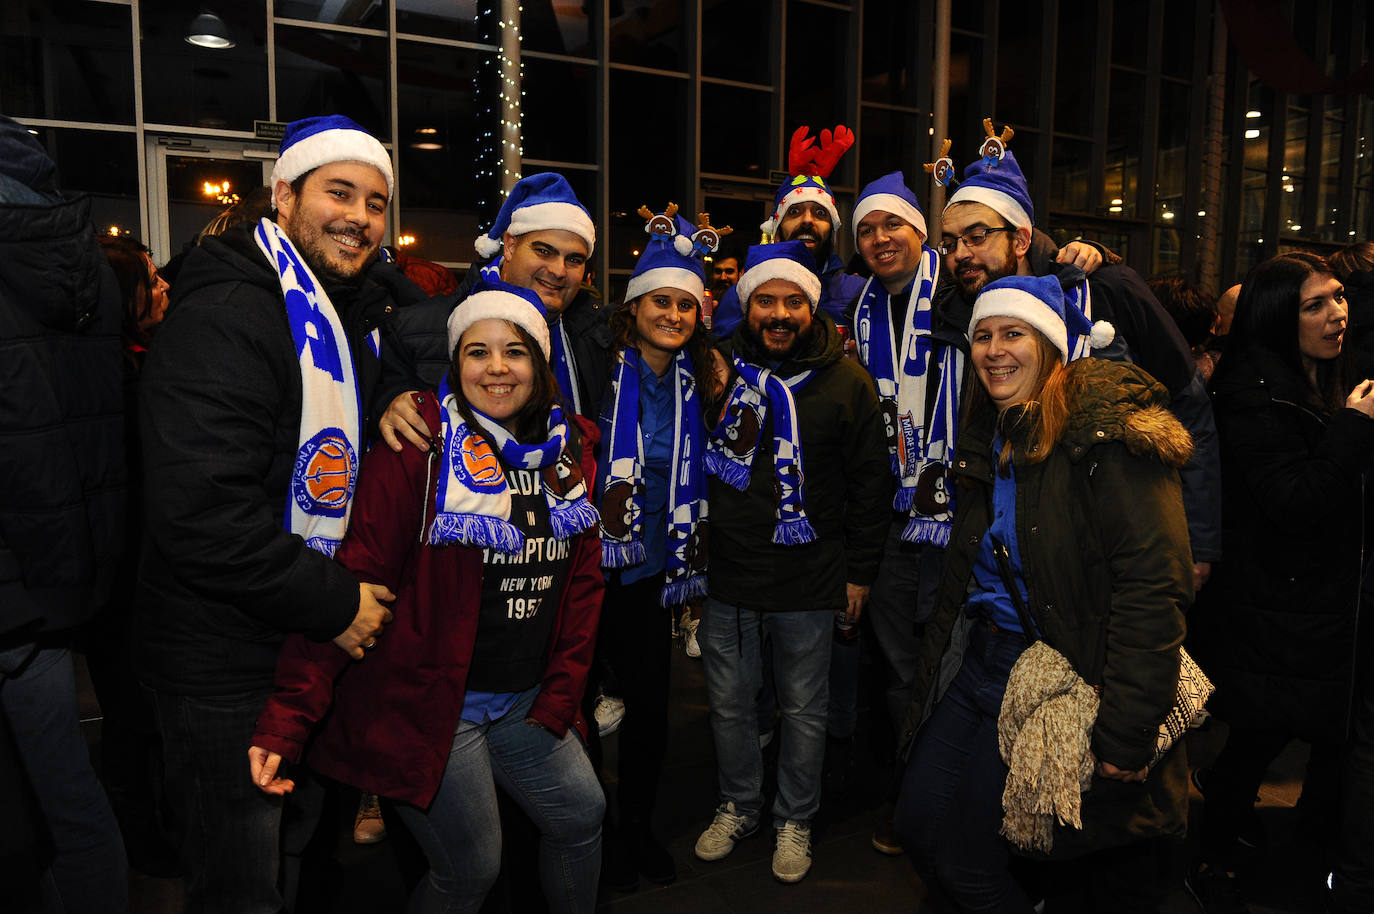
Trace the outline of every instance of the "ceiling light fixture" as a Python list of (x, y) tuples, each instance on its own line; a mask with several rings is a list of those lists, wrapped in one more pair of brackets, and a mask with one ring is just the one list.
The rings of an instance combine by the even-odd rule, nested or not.
[(203, 9), (191, 22), (184, 40), (194, 45), (210, 49), (229, 49), (236, 46), (228, 27), (220, 17), (212, 12)]

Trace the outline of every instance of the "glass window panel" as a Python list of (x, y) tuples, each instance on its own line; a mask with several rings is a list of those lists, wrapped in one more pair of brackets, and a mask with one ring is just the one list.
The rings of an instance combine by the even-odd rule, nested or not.
[[(386, 0), (370, 0), (340, 3), (335, 0), (274, 0), (274, 15), (279, 18), (295, 19), (330, 24), (386, 30), (388, 26), (388, 9)], [(461, 4), (451, 0), (447, 0), (442, 6), (453, 7), (472, 4)], [(433, 3), (425, 5), (440, 5)]]
[(1196, 3), (1191, 0), (1165, 0), (1164, 20), (1163, 25), (1165, 37), (1162, 47), (1161, 69), (1164, 74), (1188, 79), (1192, 79), (1195, 60), (1194, 48), (1195, 40)]
[(1190, 85), (1165, 81), (1161, 85), (1161, 93), (1156, 156), (1156, 198), (1182, 198), (1185, 188), (1188, 159), (1188, 136), (1192, 117)]
[(1181, 268), (1181, 243), (1179, 230), (1157, 227), (1153, 231), (1153, 245), (1151, 275), (1178, 272)]
[(755, 178), (767, 178), (771, 163), (769, 159), (769, 128), (772, 93), (704, 83), (701, 87), (702, 106), (705, 114), (701, 139), (701, 170), (708, 173), (736, 175)]
[(771, 84), (768, 42), (760, 37), (768, 35), (771, 25), (771, 0), (702, 0), (701, 58), (702, 74), (709, 76), (759, 84)]
[(1307, 149), (1308, 117), (1308, 108), (1289, 104), (1285, 127), (1284, 171), (1295, 176), (1302, 176), (1305, 172)]
[(267, 88), (266, 17), (264, 0), (219, 4), (216, 10), (234, 47), (219, 49), (196, 46), (184, 40), (197, 8), (175, 0), (141, 0), (139, 9), (142, 32), (142, 78), (144, 117), (148, 122), (244, 130), (252, 130), (254, 119), (266, 119), (270, 113)]
[(1146, 66), (1147, 43), (1144, 39), (1148, 32), (1149, 4), (1135, 0), (1120, 0), (1112, 4), (1113, 17), (1112, 24), (1112, 63), (1142, 69)]
[[(1143, 105), (1145, 77), (1113, 68), (1110, 75), (1109, 104), (1104, 203), (1110, 216), (1137, 216), (1139, 174), (1142, 127), (1145, 116)], [(1122, 207), (1118, 212), (1113, 207)]]
[(179, 251), (191, 243), (207, 224), (241, 196), (263, 184), (263, 169), (261, 160), (219, 159), (204, 156), (176, 155), (169, 153), (166, 159), (167, 173), (166, 192), (171, 250)]
[(280, 26), (275, 29), (278, 103), (278, 120), (285, 121), (324, 114), (340, 114), (348, 116), (385, 142), (390, 134), (388, 87), (388, 41), (384, 38)]
[(32, 117), (132, 124), (134, 120), (134, 94), (131, 14), (129, 8), (99, 3), (62, 0), (11, 0), (0, 14), (0, 111), (13, 118)]
[(1324, 130), (1322, 138), (1321, 169), (1316, 188), (1318, 196), (1317, 209), (1318, 223), (1317, 228), (1322, 239), (1328, 241), (1344, 242), (1346, 238), (1340, 228), (1348, 222), (1349, 214), (1340, 214), (1340, 156), (1344, 125), (1343, 119), (1328, 117), (1324, 119)]
[(522, 45), (525, 49), (576, 56), (595, 57), (597, 49), (594, 19), (588, 14), (594, 4), (583, 2), (565, 2), (559, 0), (521, 0), (521, 25)]
[(609, 262), (610, 269), (632, 269), (645, 236), (643, 230), (644, 220), (635, 213), (641, 204), (657, 210), (671, 200), (687, 208), (685, 150), (673, 137), (681, 135), (669, 128), (663, 131), (664, 142), (644, 135), (644, 111), (685, 111), (687, 84), (685, 80), (639, 73), (611, 71), (609, 168), (605, 171), (610, 179)]
[[(975, 32), (981, 32), (985, 29), (984, 14), (985, 10), (984, 3), (973, 0), (973, 2), (951, 3), (951, 26), (955, 29), (963, 29)], [(904, 0), (897, 0), (897, 5), (901, 8), (905, 8)]]
[(114, 226), (142, 239), (146, 238), (140, 217), (138, 182), (137, 143), (134, 135), (79, 129), (36, 127), (31, 129), (57, 167), (59, 186), (68, 194), (83, 192), (91, 196), (91, 220), (98, 231), (107, 231)]
[(685, 71), (685, 37), (682, 26), (686, 18), (686, 0), (608, 0), (606, 14), (609, 20), (610, 36), (610, 59), (615, 62), (673, 71)]
[(1315, 234), (1313, 227), (1303, 225), (1302, 212), (1302, 203), (1305, 181), (1300, 177), (1293, 177), (1283, 174), (1282, 191), (1280, 198), (1280, 209), (1281, 231), (1285, 234)]
[(760, 243), (763, 237), (759, 225), (771, 216), (772, 204), (772, 193), (770, 189), (759, 187), (755, 199), (744, 196), (716, 196), (708, 193), (704, 198), (706, 209), (713, 225), (729, 226), (734, 230), (722, 243), (722, 249), (732, 248), (743, 251), (750, 245)]
[(1056, 137), (1053, 142), (1053, 158), (1050, 171), (1050, 209), (1083, 213), (1089, 211), (1091, 198), (1090, 173), (1093, 143)]
[(498, 130), (498, 114), (476, 112), (474, 81), (481, 61), (491, 53), (401, 40), (397, 42), (399, 144), (396, 150), (400, 177), (398, 185), (400, 222), (395, 226), (397, 235), (410, 235), (416, 239), (405, 252), (436, 261), (465, 262), (474, 258), (472, 243), (478, 232), (479, 199), (496, 199), (497, 181), (474, 176), (483, 132)]
[(1054, 118), (1056, 130), (1083, 135), (1091, 135), (1096, 62), (1093, 54), (1073, 53), (1070, 49), (1092, 47), (1095, 42), (1099, 4), (1093, 0), (1062, 0), (1059, 12), (1058, 46), (1061, 52), (1057, 55)]
[(485, 39), (480, 31), (475, 0), (395, 0), (396, 12), (396, 26), (398, 34), (409, 34), (427, 37), (471, 41), (489, 40), (489, 36)]
[[(784, 138), (799, 126), (809, 124), (813, 135), (845, 121), (853, 69), (844, 38), (847, 34), (850, 12), (793, 1), (788, 4), (787, 30), (786, 97), (784, 117)], [(831, 183), (853, 184), (853, 158), (845, 155), (831, 176)], [(785, 160), (778, 166), (785, 167)]]
[(882, 1), (865, 3), (863, 29), (863, 63), (862, 100), (915, 107), (918, 103), (915, 68), (918, 55), (918, 40), (917, 29), (919, 14), (907, 2)]
[[(999, 32), (995, 122), (1014, 124), (1017, 130), (1037, 125), (1038, 121), (1038, 75), (1042, 59), (1041, 50), (1045, 43), (1042, 33), (1042, 12), (1039, 4), (1017, 4), (1004, 4), (1000, 9), (998, 28)], [(1020, 159), (1019, 144), (1016, 156)], [(987, 115), (986, 111), (978, 120)]]
[[(983, 40), (955, 33), (951, 35), (949, 122), (950, 138), (953, 142), (951, 153), (960, 177), (965, 165), (974, 157), (983, 137), (981, 121), (989, 112), (976, 110), (982, 106), (979, 101), (982, 91), (981, 79), (985, 45)], [(936, 136), (937, 141), (945, 138)]]
[(925, 201), (929, 193), (930, 180), (918, 158), (920, 151), (931, 148), (928, 126), (924, 137), (919, 135), (921, 122), (928, 122), (930, 118), (884, 109), (864, 107), (859, 135), (862, 139), (861, 152), (862, 177), (865, 182), (894, 171), (902, 171), (907, 183), (917, 194), (918, 200)]
[(597, 101), (597, 72), (595, 66), (540, 59), (526, 56), (522, 58), (523, 67), (522, 132), (523, 154), (529, 158), (587, 163), (596, 162), (593, 134)]

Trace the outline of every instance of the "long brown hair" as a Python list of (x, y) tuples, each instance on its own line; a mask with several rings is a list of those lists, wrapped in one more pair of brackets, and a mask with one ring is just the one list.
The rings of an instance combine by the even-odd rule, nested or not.
[(121, 337), (126, 351), (133, 346), (147, 348), (152, 335), (140, 326), (140, 322), (149, 316), (153, 308), (153, 289), (150, 277), (149, 249), (138, 240), (125, 236), (99, 235), (98, 242), (115, 275), (122, 297)]
[[(710, 352), (709, 331), (705, 328), (699, 305), (693, 333), (683, 345), (691, 362), (698, 395), (709, 426), (712, 406), (718, 398), (713, 362)], [(639, 341), (632, 306), (649, 293), (645, 293), (626, 302), (612, 312), (608, 319), (608, 325), (613, 337), (613, 348), (616, 353), (628, 347), (638, 348)], [(612, 360), (613, 373), (616, 360)]]
[[(511, 321), (506, 321), (529, 352), (533, 369), (531, 394), (516, 416), (514, 437), (521, 443), (529, 444), (544, 440), (548, 433), (548, 416), (560, 397), (556, 377), (542, 349), (526, 329)], [(460, 355), (462, 340), (461, 336), (451, 355), (449, 385), (454, 395), (456, 408), (470, 428), (480, 428), (461, 386)], [(571, 423), (571, 408), (565, 405), (565, 414)]]
[[(1006, 441), (998, 457), (998, 469), (1005, 474), (1011, 462), (1013, 431), (1019, 431), (1024, 435), (1025, 445), (1022, 460), (1031, 465), (1047, 458), (1059, 441), (1068, 422), (1071, 376), (1063, 362), (1061, 351), (1041, 333), (1032, 329), (1039, 352), (1040, 365), (1034, 388), (1029, 399), (1024, 403), (1008, 407), (996, 419)], [(963, 421), (969, 420), (993, 405), (981, 380), (969, 391)]]

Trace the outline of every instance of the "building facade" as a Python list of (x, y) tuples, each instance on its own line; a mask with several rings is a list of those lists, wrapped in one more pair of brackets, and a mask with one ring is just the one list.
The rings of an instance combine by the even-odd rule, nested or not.
[[(845, 214), (858, 186), (900, 168), (924, 202), (932, 191), (922, 166), (936, 151), (934, 59), (941, 44), (936, 0), (198, 0), (8, 0), (0, 14), (0, 111), (28, 125), (55, 157), (65, 187), (91, 193), (101, 230), (127, 231), (149, 241), (159, 262), (179, 251), (227, 200), (268, 178), (280, 123), (319, 113), (346, 113), (382, 138), (396, 159), (398, 196), (389, 218), (389, 242), (461, 269), (513, 175), (554, 169), (565, 174), (594, 214), (602, 240), (593, 261), (598, 285), (621, 287), (643, 236), (637, 208), (675, 202), (755, 241), (795, 127), (852, 126), (859, 139), (831, 178)], [(1325, 251), (1374, 235), (1374, 97), (1357, 76), (1370, 61), (1370, 16), (1362, 2), (1257, 3), (1276, 18), (1257, 31), (1283, 38), (1282, 55), (1254, 47), (1255, 22), (1229, 23), (1230, 0), (972, 0), (949, 5), (948, 134), (959, 167), (976, 156), (985, 117), (1016, 130), (1011, 145), (1030, 180), (1039, 224), (1059, 239), (1100, 239), (1144, 274), (1183, 270), (1217, 289), (1236, 281), (1258, 260), (1292, 247)], [(842, 256), (853, 251), (848, 225), (839, 238)]]

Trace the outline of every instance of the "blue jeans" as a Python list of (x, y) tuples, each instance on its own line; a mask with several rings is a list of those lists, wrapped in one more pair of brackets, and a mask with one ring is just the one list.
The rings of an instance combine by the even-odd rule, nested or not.
[(985, 621), (974, 625), (963, 662), (951, 685), (920, 730), (911, 753), (894, 816), (894, 824), (919, 871), (933, 872), (963, 912), (1029, 912), (1032, 908), (1008, 871), (1009, 845), (999, 833), (1003, 816), (1002, 797), (1008, 770), (998, 752), (997, 721), (1010, 670), (1027, 645), (1021, 632), (993, 631)]
[(105, 793), (95, 775), (79, 723), (74, 673), (70, 651), (64, 647), (43, 647), (31, 643), (0, 651), (0, 708), (12, 730), (18, 752), (56, 851), (49, 870), (40, 877), (45, 913), (82, 912), (127, 912), (129, 908), (126, 855), (120, 832)]
[(184, 873), (187, 914), (275, 914), (284, 907), (280, 889), (282, 799), (259, 792), (249, 774), (248, 752), (258, 716), (271, 690), (229, 696), (203, 697), (153, 692), (158, 726), (163, 738), (168, 798), (180, 828), (179, 847)]
[(441, 785), (428, 810), (400, 803), (396, 811), (426, 853), (431, 869), (417, 888), (408, 908), (414, 914), (478, 911), (500, 872), (501, 834), (496, 791), (498, 786), (525, 811), (540, 831), (539, 872), (551, 912), (592, 912), (595, 908), (601, 856), (601, 828), (606, 800), (585, 751), (572, 729), (559, 739), (542, 727), (529, 725), (525, 719), (540, 689), (536, 687), (525, 692), (508, 713), (496, 721), (479, 724), (462, 721), (457, 728)]
[(762, 682), (760, 640), (764, 632), (770, 636), (777, 698), (782, 715), (777, 775), (778, 789), (773, 808), (776, 825), (789, 821), (810, 823), (819, 808), (826, 730), (829, 664), (834, 614), (827, 612), (762, 612), (740, 608), (707, 598), (698, 632), (706, 677), (719, 780), (720, 803), (733, 802), (740, 815), (759, 816), (762, 806), (763, 761), (760, 748), (756, 701)]
[(919, 655), (921, 630), (933, 610), (945, 549), (930, 545), (919, 545), (903, 542), (900, 537), (907, 523), (906, 516), (900, 516), (890, 525), (877, 578), (873, 583), (866, 612), (877, 644), (883, 656), (887, 674), (887, 709), (893, 729), (899, 734), (906, 717)]

